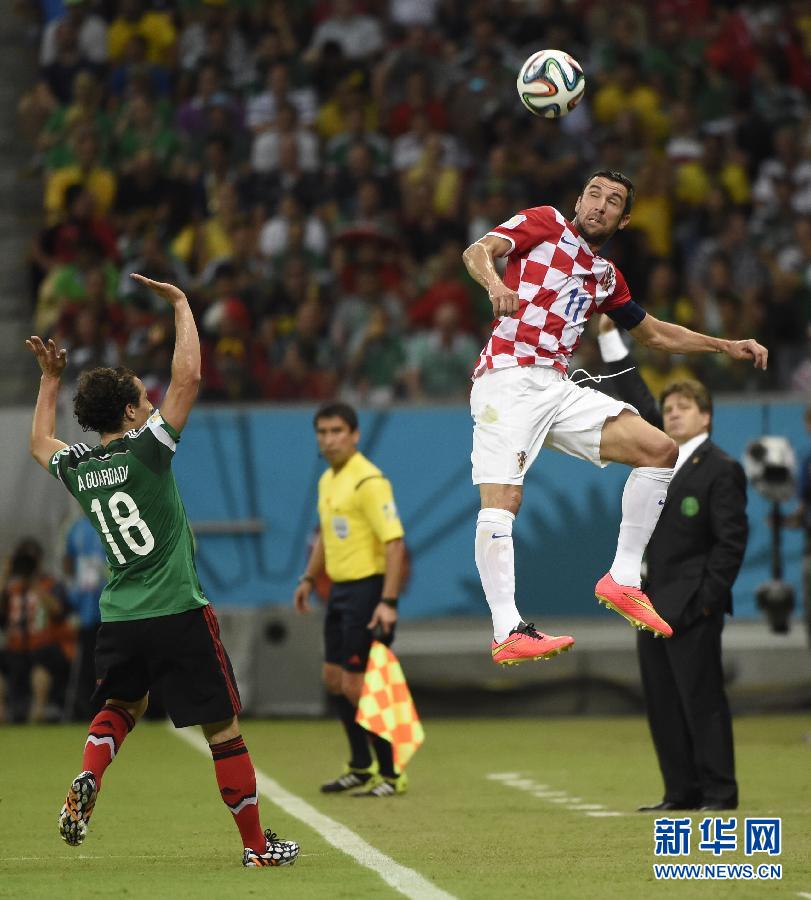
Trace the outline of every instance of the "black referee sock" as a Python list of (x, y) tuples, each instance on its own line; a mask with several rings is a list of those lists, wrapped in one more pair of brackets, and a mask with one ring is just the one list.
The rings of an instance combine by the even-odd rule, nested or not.
[(375, 734), (368, 733), (374, 747), (378, 762), (380, 775), (387, 778), (396, 778), (397, 774), (395, 770), (392, 744), (383, 738)]
[(368, 732), (355, 722), (357, 707), (352, 704), (345, 695), (335, 696), (336, 705), (350, 745), (351, 753), (350, 767), (360, 769), (368, 768), (372, 762), (372, 758), (368, 740), (369, 736)]

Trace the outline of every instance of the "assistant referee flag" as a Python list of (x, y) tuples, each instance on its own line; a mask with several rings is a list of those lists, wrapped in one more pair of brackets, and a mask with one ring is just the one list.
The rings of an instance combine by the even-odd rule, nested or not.
[(419, 719), (399, 661), (392, 651), (381, 642), (375, 640), (371, 646), (361, 695), (355, 721), (365, 729), (392, 743), (395, 764), (401, 772), (424, 740), (424, 731)]

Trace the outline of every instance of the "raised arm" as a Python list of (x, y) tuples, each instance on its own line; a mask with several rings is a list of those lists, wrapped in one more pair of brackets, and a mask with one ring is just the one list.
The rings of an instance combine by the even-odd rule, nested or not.
[(463, 260), (468, 272), (479, 284), (487, 290), (496, 316), (509, 315), (518, 310), (519, 304), (518, 294), (503, 283), (494, 265), (494, 258), (505, 256), (510, 250), (512, 244), (504, 238), (489, 234), (467, 247), (463, 254)]
[(175, 319), (175, 342), (170, 383), (161, 405), (161, 414), (164, 420), (179, 433), (184, 427), (197, 396), (201, 379), (201, 366), (200, 343), (195, 321), (185, 294), (175, 285), (158, 282), (138, 274), (132, 274), (132, 278), (162, 297), (173, 307)]
[(648, 313), (643, 320), (629, 332), (634, 339), (647, 346), (673, 353), (722, 352), (734, 359), (743, 360), (752, 360), (756, 368), (767, 369), (768, 349), (752, 339), (733, 341), (714, 337), (695, 332), (681, 326), (659, 320)]
[(61, 376), (67, 362), (65, 349), (58, 350), (52, 339), (45, 343), (37, 336), (31, 336), (25, 343), (36, 358), (42, 372), (39, 391), (33, 418), (30, 440), (30, 450), (32, 455), (40, 465), (47, 470), (49, 461), (54, 454), (68, 445), (55, 437), (56, 415), (56, 408)]

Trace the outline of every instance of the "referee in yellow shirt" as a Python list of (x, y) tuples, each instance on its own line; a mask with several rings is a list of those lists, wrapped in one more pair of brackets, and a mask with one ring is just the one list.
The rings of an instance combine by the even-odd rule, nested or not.
[[(328, 603), (324, 630), (325, 648), (323, 678), (327, 691), (336, 698), (352, 754), (345, 772), (335, 780), (321, 786), (322, 793), (337, 793), (355, 790), (353, 797), (386, 797), (405, 792), (406, 775), (395, 770), (391, 743), (359, 727), (355, 719), (373, 634), (377, 631), (388, 645), (393, 640), (399, 594), (405, 559), (404, 535), (390, 484), (381, 471), (357, 450), (360, 435), (356, 410), (344, 403), (336, 402), (322, 406), (313, 418), (319, 451), (330, 465), (318, 482), (318, 509), (321, 529), (294, 595), (294, 605), (299, 612), (309, 612), (309, 597), (316, 578), (324, 569), (333, 583)], [(376, 762), (372, 759), (370, 743), (375, 748)]]

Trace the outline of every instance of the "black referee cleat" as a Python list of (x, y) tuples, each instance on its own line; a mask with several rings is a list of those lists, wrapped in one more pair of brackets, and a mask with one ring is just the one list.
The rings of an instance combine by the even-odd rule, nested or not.
[(406, 792), (408, 784), (407, 774), (403, 772), (394, 777), (377, 776), (367, 785), (365, 789), (353, 793), (352, 796), (358, 798), (375, 798), (388, 797), (400, 795)]
[(339, 793), (361, 787), (367, 784), (374, 776), (377, 770), (374, 764), (366, 768), (354, 768), (348, 765), (343, 775), (333, 781), (323, 784), (320, 789), (322, 793)]

